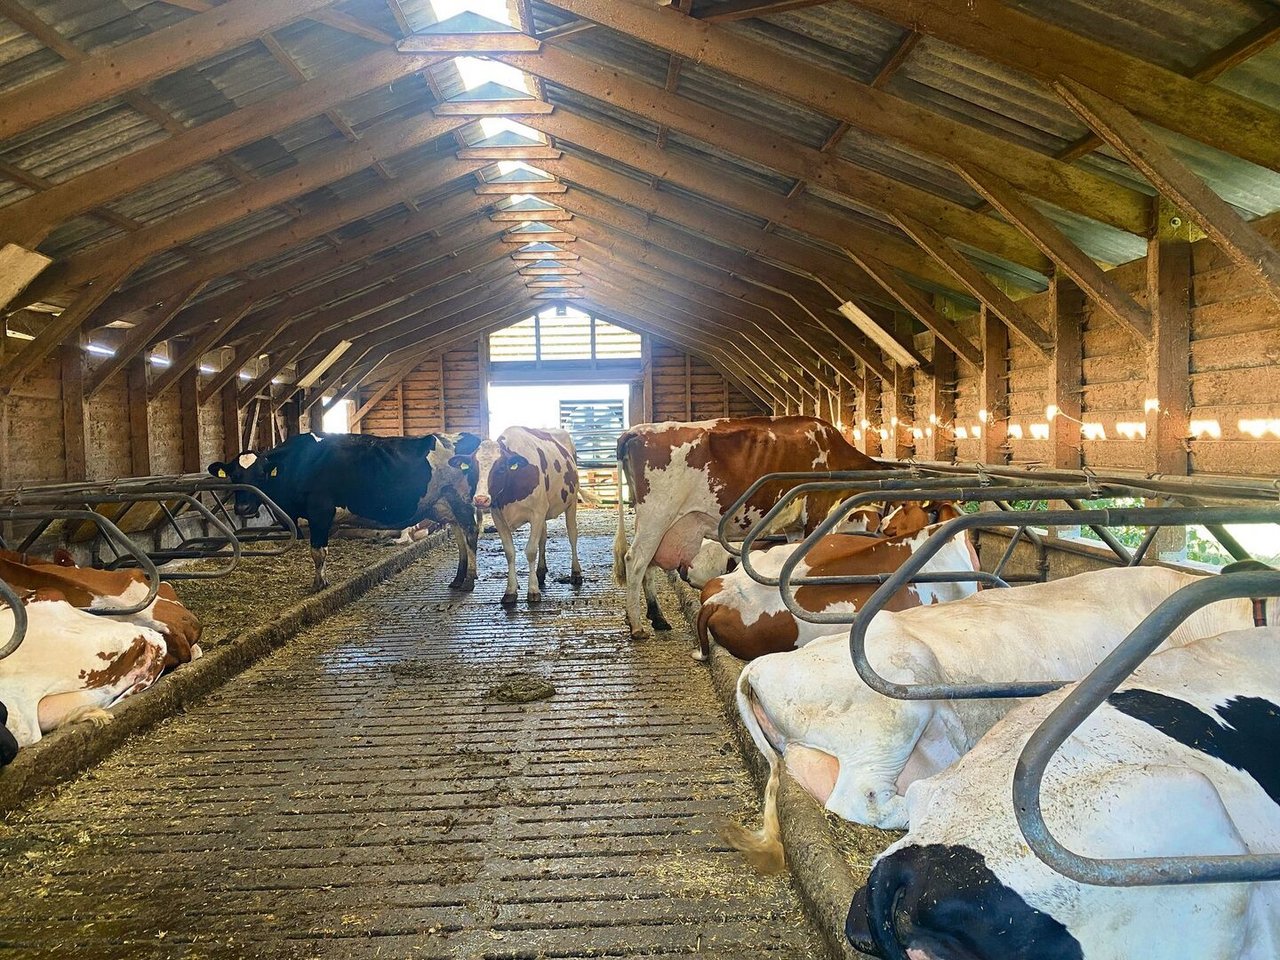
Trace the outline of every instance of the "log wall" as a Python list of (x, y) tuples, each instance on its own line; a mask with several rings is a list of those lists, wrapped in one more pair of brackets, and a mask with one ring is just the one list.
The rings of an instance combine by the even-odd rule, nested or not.
[(644, 381), (652, 386), (652, 397), (645, 415), (651, 421), (693, 421), (725, 417), (759, 416), (770, 412), (753, 398), (728, 381), (710, 364), (656, 338), (650, 338), (647, 353), (650, 370)]
[[(430, 357), (414, 368), (376, 402), (360, 424), (360, 432), (382, 436), (419, 435), (436, 432), (469, 432), (485, 435), (487, 431), (487, 404), (485, 393), (482, 352), (487, 349), (487, 341), (473, 340)], [(361, 386), (358, 409), (386, 387), (388, 376)]]

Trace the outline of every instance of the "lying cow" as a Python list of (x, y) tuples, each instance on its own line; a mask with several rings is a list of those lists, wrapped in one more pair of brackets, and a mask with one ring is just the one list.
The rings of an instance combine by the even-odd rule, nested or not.
[[(452, 525), (459, 552), (458, 570), (450, 587), (468, 591), (474, 588), (477, 527), (472, 500), (475, 484), (472, 456), (481, 439), (471, 434), (452, 436), (434, 434), (421, 437), (380, 437), (345, 434), (300, 434), (264, 454), (246, 451), (233, 461), (209, 464), (210, 475), (257, 487), (295, 520), (307, 519), (315, 574), (314, 589), (329, 586), (324, 567), (336, 510), (342, 506), (360, 517), (393, 528), (408, 528), (428, 518)], [(262, 505), (258, 497), (248, 490), (235, 492), (235, 512), (246, 519), (257, 515)]]
[[(762, 585), (741, 569), (710, 581), (701, 592), (702, 603), (696, 623), (700, 649), (693, 658), (705, 661), (710, 654), (710, 638), (737, 658), (747, 660), (795, 649), (832, 632), (833, 626), (799, 619), (784, 604), (778, 587)], [(953, 504), (906, 503), (884, 520), (883, 537), (836, 534), (825, 536), (794, 570), (794, 578), (885, 574), (893, 572), (927, 541), (938, 525), (961, 515)], [(878, 584), (858, 585), (802, 585), (794, 589), (795, 600), (803, 609), (817, 613), (855, 613), (876, 591)], [(896, 592), (884, 609), (903, 610), (924, 604), (941, 603), (968, 597), (977, 591), (976, 581), (910, 585)], [(964, 532), (950, 540), (922, 569), (922, 573), (939, 573), (979, 569), (978, 558)], [(753, 558), (753, 570), (776, 579), (797, 545), (779, 545)]]
[(571, 584), (579, 587), (583, 581), (578, 555), (576, 516), (579, 493), (575, 446), (569, 434), (562, 430), (544, 430), (515, 426), (504, 431), (496, 441), (485, 439), (475, 453), (477, 479), (474, 498), (476, 509), (490, 511), (507, 559), (507, 583), (501, 604), (515, 605), (518, 591), (513, 532), (526, 524), (531, 527), (526, 548), (529, 572), (527, 599), (530, 604), (539, 601), (548, 571), (546, 559), (547, 522), (564, 514), (571, 554)]
[[(677, 571), (683, 580), (700, 591), (714, 578), (734, 571), (739, 566), (740, 544), (737, 552), (730, 552), (723, 547), (718, 539), (707, 538), (693, 559), (687, 566), (678, 567)], [(836, 527), (836, 533), (874, 533), (879, 530), (882, 517), (879, 509), (872, 507), (860, 507)], [(777, 545), (767, 540), (758, 540), (753, 543), (753, 550), (765, 550)]]
[[(852, 901), (845, 932), (857, 949), (881, 958), (927, 960), (959, 957), (986, 960), (1185, 960), (1270, 960), (1280, 954), (1280, 887), (1272, 883), (1111, 888), (1081, 884), (1057, 874), (1029, 850), (1016, 823), (1011, 794), (1015, 761), (1032, 733), (1067, 693), (1063, 691), (1023, 704), (1002, 720), (959, 762), (934, 778), (916, 783), (907, 791), (911, 831), (877, 859), (867, 884)], [(1231, 632), (1154, 655), (1067, 740), (1048, 766), (1042, 801), (1046, 822), (1066, 847), (1089, 857), (1118, 858), (1273, 853), (1280, 849), (1280, 678), (1275, 659), (1280, 629), (1269, 627)]]
[[(691, 564), (706, 538), (714, 532), (723, 514), (757, 477), (773, 472), (888, 469), (852, 447), (834, 426), (819, 419), (793, 416), (744, 418), (687, 423), (643, 424), (622, 433), (617, 444), (618, 460), (635, 503), (635, 536), (628, 546), (623, 505), (619, 500), (617, 533), (614, 545), (614, 576), (626, 589), (626, 615), (633, 639), (651, 636), (651, 628), (670, 629), (657, 606), (652, 570), (674, 571)], [(809, 533), (847, 493), (838, 491), (801, 498), (780, 519), (775, 532), (793, 529)], [(792, 483), (765, 485), (730, 523), (731, 534), (739, 537), (779, 500)]]
[[(140, 570), (109, 571), (76, 566), (66, 550), (59, 550), (51, 561), (41, 560), (6, 550), (0, 550), (0, 578), (17, 588), (29, 591), (53, 590), (74, 606), (90, 610), (109, 610), (134, 606), (145, 598), (148, 592), (146, 577)], [(180, 602), (172, 586), (162, 582), (152, 603), (136, 614), (114, 615), (113, 619), (153, 629), (164, 637), (166, 645), (166, 670), (197, 659), (202, 655), (198, 642), (202, 633), (202, 625), (196, 616)]]
[[(777, 835), (776, 792), (781, 764), (827, 809), (848, 820), (888, 829), (904, 829), (908, 823), (904, 793), (909, 783), (939, 773), (965, 753), (1017, 701), (1007, 700), (908, 701), (886, 698), (865, 686), (851, 662), (847, 631), (814, 641), (797, 651), (765, 656), (747, 665), (738, 681), (737, 706), (744, 724), (770, 766), (763, 829), (755, 833), (729, 826), (725, 836), (763, 870), (782, 868), (782, 849)], [(1074, 681), (1088, 673), (1152, 610), (1178, 589), (1196, 580), (1196, 576), (1156, 566), (1102, 570), (1041, 584), (984, 591), (954, 603), (881, 613), (872, 619), (867, 636), (868, 658), (884, 677), (898, 683), (947, 683), (1031, 680)], [(1165, 642), (1171, 648), (1221, 631), (1253, 625), (1252, 605), (1247, 599), (1216, 602), (1189, 617)]]
[[(163, 672), (166, 654), (165, 638), (149, 628), (87, 613), (62, 599), (56, 590), (39, 590), (26, 605), (28, 624), (25, 638), (16, 651), (0, 661), (0, 700), (7, 708), (6, 726), (20, 746), (30, 746), (55, 728), (74, 721), (109, 722), (112, 716), (105, 709), (149, 687)], [(13, 613), (6, 607), (0, 607), (0, 636), (8, 636), (13, 628)]]

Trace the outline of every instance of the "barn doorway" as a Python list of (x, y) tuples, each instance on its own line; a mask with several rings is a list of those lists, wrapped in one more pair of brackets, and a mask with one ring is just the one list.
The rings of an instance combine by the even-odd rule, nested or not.
[(641, 370), (642, 346), (641, 336), (566, 303), (549, 306), (490, 336), (488, 398), (490, 436), (496, 436), (509, 426), (558, 427), (567, 430), (574, 439), (583, 483), (606, 503), (616, 502), (615, 444), (618, 434), (631, 422), (633, 385)]

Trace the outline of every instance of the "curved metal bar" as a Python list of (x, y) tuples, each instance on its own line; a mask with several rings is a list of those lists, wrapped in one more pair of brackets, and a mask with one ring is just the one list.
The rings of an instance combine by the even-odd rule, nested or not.
[[(919, 476), (918, 472), (914, 468), (901, 470), (824, 471), (797, 471), (769, 473), (758, 478), (722, 514), (717, 527), (717, 537), (721, 545), (731, 553), (735, 552), (728, 537), (728, 524), (762, 488), (770, 483), (795, 481), (822, 482), (841, 481), (847, 483)], [(786, 502), (790, 502), (795, 496), (788, 496)], [(766, 522), (763, 517), (757, 526)], [(770, 514), (776, 517), (776, 510)]]
[(147, 596), (144, 600), (131, 606), (86, 610), (95, 615), (131, 615), (147, 609), (157, 597), (161, 578), (155, 564), (147, 554), (139, 550), (132, 540), (107, 518), (91, 510), (83, 509), (62, 509), (33, 511), (15, 507), (0, 508), (0, 519), (17, 521), (28, 520), (74, 520), (89, 521), (97, 524), (103, 536), (114, 542), (114, 546), (121, 547), (136, 559), (148, 582)]
[(901, 684), (890, 682), (876, 672), (867, 658), (866, 636), (870, 623), (896, 592), (909, 582), (950, 538), (969, 529), (1032, 522), (1045, 526), (1074, 525), (1078, 523), (1106, 526), (1155, 524), (1165, 526), (1211, 523), (1280, 523), (1280, 507), (1243, 506), (1239, 507), (1214, 507), (1122, 508), (1081, 511), (1069, 510), (971, 514), (946, 522), (895, 571), (866, 603), (854, 621), (850, 634), (851, 658), (860, 677), (872, 689), (889, 698), (907, 700), (1013, 698), (1039, 696), (1064, 686), (1062, 681), (1023, 681), (958, 684)]
[(5, 580), (0, 580), (0, 600), (9, 606), (13, 614), (14, 622), (10, 636), (0, 651), (0, 661), (17, 651), (25, 638), (28, 625), (28, 615), (25, 607), (15, 590)]
[(1045, 823), (1042, 806), (1043, 779), (1054, 754), (1103, 702), (1133, 673), (1188, 616), (1209, 604), (1228, 599), (1280, 595), (1280, 571), (1262, 571), (1223, 574), (1183, 587), (1158, 606), (1103, 661), (1066, 696), (1032, 734), (1016, 762), (1013, 783), (1013, 803), (1018, 826), (1034, 854), (1055, 871), (1080, 883), (1107, 886), (1170, 885), (1213, 883), (1235, 883), (1280, 880), (1280, 853), (1260, 854), (1152, 857), (1111, 859), (1087, 857), (1062, 846)]

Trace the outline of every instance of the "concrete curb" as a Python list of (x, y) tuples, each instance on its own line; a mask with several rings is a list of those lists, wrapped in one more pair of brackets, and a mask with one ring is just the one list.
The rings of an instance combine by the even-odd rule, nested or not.
[[(865, 957), (848, 945), (844, 935), (844, 925), (850, 902), (858, 886), (846, 861), (837, 849), (826, 823), (826, 815), (809, 794), (784, 772), (779, 789), (779, 813), (782, 837), (789, 868), (803, 907), (822, 934), (826, 955), (834, 960), (858, 960)], [(737, 682), (745, 663), (713, 644), (709, 666), (712, 683), (745, 763), (761, 792), (767, 779), (769, 768), (739, 718), (736, 703)], [(689, 602), (696, 594), (682, 585), (678, 589), (682, 611), (692, 632), (694, 624)], [(692, 606), (696, 618), (696, 600)]]
[(15, 761), (0, 771), (0, 816), (6, 815), (37, 796), (76, 777), (112, 753), (130, 737), (141, 733), (193, 704), (287, 642), (305, 628), (315, 624), (430, 553), (453, 540), (442, 531), (374, 563), (360, 574), (308, 597), (283, 610), (278, 617), (217, 646), (200, 659), (177, 670), (152, 687), (111, 710), (114, 721), (100, 728), (88, 723), (71, 724), (48, 735), (35, 745), (21, 749)]

